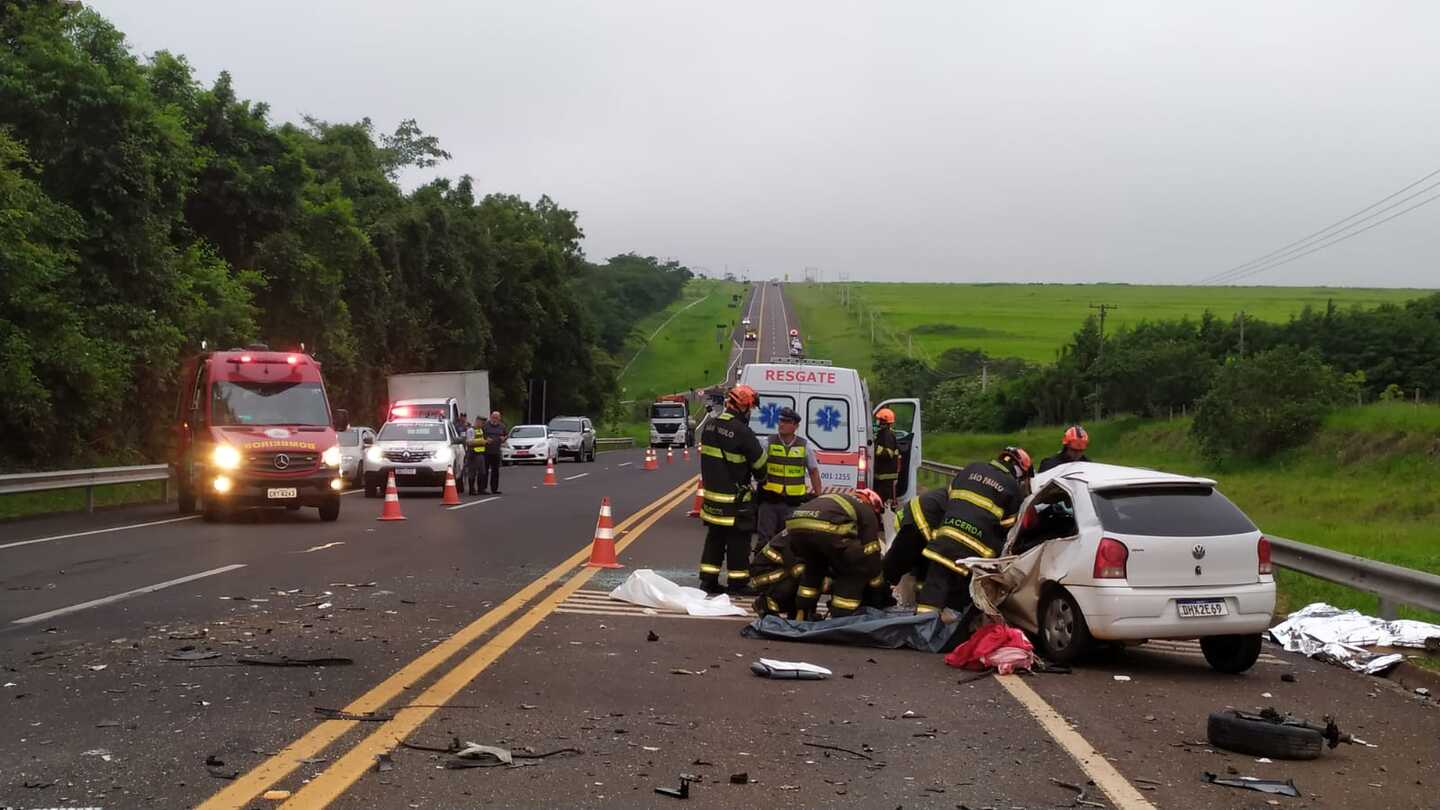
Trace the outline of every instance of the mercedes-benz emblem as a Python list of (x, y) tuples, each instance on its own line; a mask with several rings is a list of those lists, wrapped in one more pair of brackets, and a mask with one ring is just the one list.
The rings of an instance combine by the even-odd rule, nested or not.
[[(290, 458), (287, 454), (279, 453), (274, 457), (273, 462), (274, 467), (278, 470), (286, 470), (290, 464)], [(1197, 554), (1203, 555), (1203, 550), (1197, 545)]]
[(1192, 555), (1196, 560), (1200, 560), (1204, 558), (1206, 553), (1206, 549), (1203, 545), (1197, 544), (1192, 548)]

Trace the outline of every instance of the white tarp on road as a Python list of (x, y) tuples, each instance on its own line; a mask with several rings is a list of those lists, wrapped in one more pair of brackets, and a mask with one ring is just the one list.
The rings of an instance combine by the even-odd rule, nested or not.
[(1286, 650), (1344, 666), (1356, 671), (1372, 674), (1381, 673), (1401, 662), (1405, 656), (1398, 653), (1378, 654), (1367, 651), (1365, 647), (1425, 647), (1427, 638), (1440, 638), (1440, 625), (1410, 620), (1389, 621), (1365, 615), (1353, 610), (1343, 610), (1324, 603), (1313, 603), (1293, 613), (1283, 622), (1270, 629), (1270, 634)]
[(608, 595), (613, 599), (665, 611), (683, 612), (693, 616), (746, 616), (748, 611), (731, 603), (727, 594), (708, 598), (703, 590), (678, 585), (659, 575), (650, 569), (638, 569)]

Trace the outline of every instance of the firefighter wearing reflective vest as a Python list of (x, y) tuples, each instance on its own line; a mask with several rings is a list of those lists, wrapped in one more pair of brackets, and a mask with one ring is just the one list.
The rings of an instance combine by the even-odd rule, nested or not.
[(757, 615), (779, 614), (792, 619), (796, 618), (795, 603), (800, 578), (805, 568), (794, 555), (790, 548), (790, 532), (781, 529), (756, 554), (751, 563), (751, 578), (748, 585), (758, 593), (753, 606)]
[[(711, 593), (745, 591), (749, 578), (750, 537), (755, 521), (754, 483), (763, 483), (767, 459), (748, 423), (749, 413), (756, 403), (757, 396), (751, 387), (740, 385), (727, 392), (725, 411), (717, 417), (707, 420), (700, 437), (702, 501), (701, 518), (708, 527), (699, 567), (701, 587)], [(728, 570), (725, 585), (721, 585), (722, 562)]]
[(796, 434), (801, 416), (792, 408), (786, 407), (779, 411), (777, 433), (769, 439), (766, 449), (767, 463), (765, 482), (759, 494), (756, 545), (757, 554), (783, 528), (784, 522), (792, 510), (821, 491), (818, 464), (805, 439)]
[(928, 563), (922, 554), (934, 535), (934, 529), (942, 523), (949, 501), (949, 491), (943, 488), (930, 490), (909, 500), (898, 514), (897, 531), (884, 558), (883, 572), (887, 583), (892, 586), (898, 584), (906, 573), (915, 573), (917, 581), (924, 581), (924, 571)]
[(882, 408), (876, 412), (875, 417), (878, 427), (875, 439), (874, 464), (874, 489), (888, 506), (897, 498), (897, 486), (901, 462), (900, 452), (894, 430), (895, 415), (890, 408)]
[(795, 619), (806, 620), (814, 618), (818, 600), (827, 579), (830, 583), (830, 614), (831, 618), (851, 615), (883, 589), (880, 522), (885, 503), (874, 490), (860, 489), (849, 492), (824, 494), (798, 507), (786, 522), (789, 550), (796, 562), (804, 566), (800, 571), (795, 600)]
[(1024, 484), (1034, 472), (1028, 452), (1020, 448), (1007, 447), (992, 461), (969, 464), (957, 474), (950, 485), (946, 510), (922, 556), (929, 562), (924, 582), (917, 596), (917, 612), (934, 612), (943, 609), (951, 598), (968, 603), (969, 568), (956, 560), (971, 557), (995, 558), (1002, 548), (1009, 529), (1014, 523), (1024, 496)]

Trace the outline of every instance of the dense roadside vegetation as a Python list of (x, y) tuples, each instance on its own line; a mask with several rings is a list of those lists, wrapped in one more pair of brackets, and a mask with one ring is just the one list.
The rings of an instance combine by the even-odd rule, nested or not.
[(0, 410), (0, 469), (51, 468), (95, 462), (161, 459), (178, 362), (206, 341), (221, 348), (257, 340), (288, 349), (303, 343), (324, 362), (333, 402), (363, 421), (381, 411), (389, 372), (487, 367), (497, 403), (522, 408), (531, 380), (545, 379), (552, 409), (596, 414), (612, 398), (634, 322), (673, 303), (692, 274), (679, 264), (628, 253), (594, 265), (581, 252), (578, 215), (545, 196), (535, 200), (478, 189), (473, 178), (440, 179), (408, 192), (397, 181), (406, 167), (430, 168), (450, 156), (412, 120), (383, 133), (370, 121), (274, 123), (264, 103), (238, 98), (228, 74), (203, 87), (183, 57), (163, 50), (143, 60), (129, 50), (122, 35), (95, 12), (44, 0), (0, 0), (0, 376), (6, 383), (6, 407)]

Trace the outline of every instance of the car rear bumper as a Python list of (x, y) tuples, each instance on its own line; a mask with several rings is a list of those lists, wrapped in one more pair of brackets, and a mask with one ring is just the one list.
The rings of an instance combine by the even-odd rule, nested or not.
[[(1274, 582), (1262, 582), (1247, 585), (1198, 588), (1143, 588), (1074, 586), (1066, 588), (1081, 608), (1092, 636), (1104, 640), (1185, 639), (1219, 635), (1261, 633), (1270, 626), (1276, 598)], [(1215, 599), (1225, 602), (1226, 616), (1182, 618), (1179, 614), (1178, 600)]]

